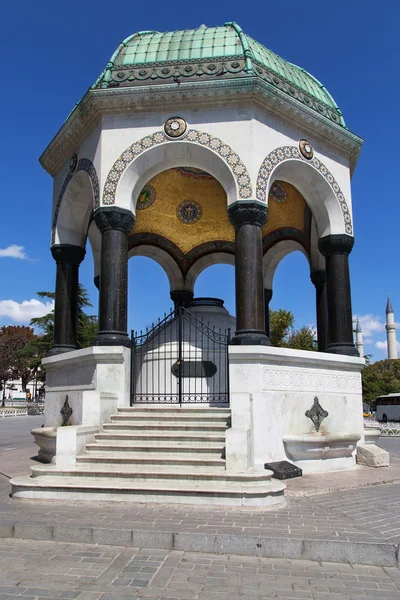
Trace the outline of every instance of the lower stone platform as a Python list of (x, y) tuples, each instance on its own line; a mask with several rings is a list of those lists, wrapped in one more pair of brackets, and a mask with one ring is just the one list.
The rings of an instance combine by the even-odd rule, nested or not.
[[(58, 431), (56, 463), (31, 467), (31, 476), (18, 477), (11, 480), (13, 498), (24, 499), (33, 499), (109, 501), (151, 503), (200, 504), (234, 506), (283, 506), (285, 484), (271, 478), (272, 472), (266, 469), (248, 469), (244, 472), (230, 471), (227, 467), (225, 457), (225, 435), (230, 418), (230, 409), (181, 407), (139, 406), (121, 408), (99, 432), (93, 427), (93, 440), (86, 444), (85, 452), (75, 455), (70, 451), (65, 453), (62, 447), (64, 436), (69, 450), (72, 446), (69, 433), (76, 439), (78, 427), (61, 427)], [(90, 428), (83, 426), (86, 437)]]

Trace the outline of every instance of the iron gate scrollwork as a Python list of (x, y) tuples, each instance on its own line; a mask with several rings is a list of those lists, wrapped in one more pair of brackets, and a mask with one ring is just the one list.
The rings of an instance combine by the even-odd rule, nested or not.
[(224, 404), (229, 403), (229, 367), (228, 348), (230, 341), (230, 328), (224, 329), (211, 326), (198, 318), (185, 308), (179, 307), (150, 328), (144, 332), (132, 332), (131, 402), (135, 404), (141, 403), (174, 404), (195, 403)]

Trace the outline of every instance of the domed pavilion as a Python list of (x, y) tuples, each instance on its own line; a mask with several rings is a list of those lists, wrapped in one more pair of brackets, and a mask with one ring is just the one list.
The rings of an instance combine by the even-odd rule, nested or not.
[[(309, 473), (354, 467), (356, 445), (364, 440), (360, 373), (363, 363), (353, 341), (349, 259), (354, 240), (351, 179), (363, 141), (349, 130), (340, 109), (326, 87), (306, 70), (283, 59), (244, 32), (237, 23), (228, 22), (221, 26), (169, 32), (145, 31), (134, 33), (119, 44), (102, 73), (72, 111), (39, 160), (54, 180), (51, 250), (57, 266), (54, 339), (52, 355), (44, 361), (47, 375), (46, 427), (53, 428), (61, 424), (60, 411), (72, 410), (69, 423), (77, 426), (74, 443), (61, 426), (57, 431), (56, 465), (64, 497), (83, 497), (62, 477), (67, 464), (80, 478), (79, 462), (89, 462), (92, 450), (102, 464), (115, 466), (106, 431), (116, 431), (107, 421), (156, 418), (157, 423), (171, 415), (170, 434), (174, 435), (174, 424), (190, 412), (215, 421), (220, 410), (225, 424), (219, 461), (227, 488), (232, 485), (232, 494), (214, 493), (221, 503), (270, 503), (281, 497), (284, 485), (271, 481), (264, 463), (287, 460)], [(295, 250), (305, 254), (315, 292), (318, 353), (271, 347), (269, 337), (269, 310), (275, 270), (284, 257)], [(168, 275), (175, 312), (146, 338), (129, 339), (127, 328), (127, 261), (138, 254), (158, 262)], [(99, 331), (93, 348), (76, 350), (78, 273), (88, 245), (93, 253), (95, 283), (99, 290)], [(202, 270), (219, 262), (235, 266), (236, 318), (228, 315), (220, 300), (194, 299), (194, 284)], [(187, 452), (204, 453), (203, 470), (210, 471), (210, 449), (216, 442), (198, 433), (197, 441), (187, 442)], [(174, 473), (184, 459), (177, 451), (183, 439), (158, 433), (157, 444), (176, 458)], [(193, 484), (183, 479), (169, 494), (171, 501), (195, 501)], [(14, 495), (39, 494), (38, 476), (14, 485)], [(139, 493), (132, 485), (116, 499), (155, 498), (157, 486)], [(154, 459), (149, 470), (161, 478), (156, 445), (146, 440)], [(224, 346), (223, 366), (211, 357), (210, 343)], [(205, 475), (201, 497), (208, 501), (213, 488)], [(127, 461), (138, 451), (134, 435), (127, 450)], [(198, 380), (201, 393), (184, 391)], [(140, 294), (140, 280), (128, 283)], [(233, 472), (239, 475), (234, 484), (227, 481)], [(90, 497), (100, 499), (101, 485)], [(223, 332), (233, 322), (232, 336)], [(215, 330), (223, 331), (217, 341)]]

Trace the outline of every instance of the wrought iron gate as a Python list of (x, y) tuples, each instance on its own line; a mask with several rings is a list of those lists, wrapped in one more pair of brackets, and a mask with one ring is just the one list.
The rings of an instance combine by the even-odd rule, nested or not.
[(230, 340), (230, 330), (213, 327), (196, 317), (187, 309), (180, 307), (165, 317), (145, 332), (131, 332), (132, 345), (131, 396), (132, 403), (155, 403), (172, 404), (195, 403), (224, 404), (229, 403), (229, 376), (228, 347)]

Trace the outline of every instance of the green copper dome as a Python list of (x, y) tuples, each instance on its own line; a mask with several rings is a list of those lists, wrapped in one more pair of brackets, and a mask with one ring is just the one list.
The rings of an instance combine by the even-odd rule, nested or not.
[(185, 81), (218, 80), (236, 79), (246, 77), (256, 77), (312, 109), (335, 123), (346, 127), (340, 110), (332, 97), (323, 85), (304, 69), (286, 61), (243, 32), (236, 23), (227, 23), (219, 27), (207, 27), (203, 25), (196, 29), (162, 33), (154, 31), (146, 31), (135, 33), (122, 42), (112, 56), (106, 68), (92, 88), (128, 87), (153, 84), (181, 83)]

